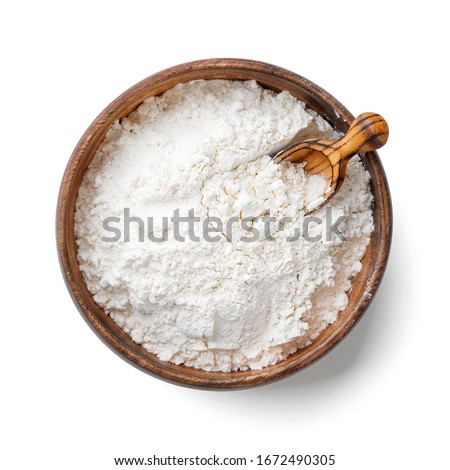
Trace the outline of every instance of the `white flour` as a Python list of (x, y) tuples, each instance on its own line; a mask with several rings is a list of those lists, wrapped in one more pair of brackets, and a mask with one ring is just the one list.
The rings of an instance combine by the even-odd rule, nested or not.
[[(368, 175), (357, 157), (351, 160), (343, 187), (327, 206), (333, 207), (332, 217), (349, 216), (339, 227), (347, 241), (335, 236), (326, 241), (325, 207), (314, 213), (323, 223), (310, 225), (310, 236), (321, 235), (321, 241), (287, 241), (286, 237), (302, 226), (305, 206), (321, 197), (325, 184), (322, 178), (306, 178), (301, 166), (288, 163), (274, 164), (265, 153), (274, 145), (295, 135), (337, 137), (327, 123), (286, 92), (276, 94), (262, 88), (254, 82), (222, 81), (194, 81), (178, 86), (159, 97), (148, 99), (128, 118), (114, 124), (87, 171), (78, 195), (75, 227), (79, 248), (78, 259), (87, 284), (96, 301), (133, 339), (163, 360), (207, 370), (229, 371), (240, 369), (258, 369), (279, 361), (314, 339), (346, 306), (352, 277), (357, 273), (373, 227)], [(103, 219), (113, 216), (124, 219), (124, 208), (145, 221), (152, 215), (154, 236), (164, 235), (163, 216), (171, 217), (175, 209), (180, 209), (180, 215), (187, 215), (189, 208), (201, 219), (215, 216), (225, 221), (232, 217), (253, 219), (253, 228), (265, 232), (261, 216), (292, 217), (283, 229), (276, 222), (270, 225), (270, 235), (253, 242), (239, 240), (250, 233), (235, 223), (231, 239), (226, 232), (214, 243), (205, 240), (180, 242), (175, 240), (172, 223), (167, 230), (169, 240), (159, 243), (148, 240), (139, 242), (138, 223), (131, 223), (130, 241), (107, 242), (101, 238), (110, 235), (102, 226)], [(181, 232), (186, 235), (187, 230), (182, 223)]]

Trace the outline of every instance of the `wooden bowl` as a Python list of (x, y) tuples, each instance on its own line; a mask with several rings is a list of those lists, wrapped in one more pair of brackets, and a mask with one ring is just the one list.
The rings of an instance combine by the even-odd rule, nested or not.
[(209, 59), (178, 65), (148, 77), (122, 94), (99, 115), (82, 136), (69, 161), (61, 183), (57, 209), (57, 246), (62, 271), (68, 288), (74, 301), (82, 315), (97, 335), (118, 355), (147, 373), (180, 385), (209, 389), (238, 389), (272, 382), (300, 370), (322, 356), (344, 337), (360, 318), (367, 308), (380, 282), (386, 266), (391, 242), (392, 224), (391, 204), (388, 186), (381, 162), (374, 151), (361, 159), (370, 174), (374, 201), (374, 231), (362, 261), (362, 270), (353, 281), (347, 308), (339, 314), (337, 320), (326, 328), (310, 346), (299, 350), (281, 362), (257, 371), (219, 372), (209, 372), (162, 361), (136, 343), (98, 306), (87, 288), (77, 261), (77, 248), (74, 231), (74, 218), (76, 198), (84, 173), (109, 129), (115, 121), (126, 116), (148, 97), (161, 94), (179, 83), (197, 79), (220, 79), (243, 80), (255, 79), (260, 85), (278, 92), (286, 90), (319, 114), (338, 130), (345, 132), (354, 118), (347, 109), (327, 92), (301, 76), (273, 65), (254, 61), (238, 59)]

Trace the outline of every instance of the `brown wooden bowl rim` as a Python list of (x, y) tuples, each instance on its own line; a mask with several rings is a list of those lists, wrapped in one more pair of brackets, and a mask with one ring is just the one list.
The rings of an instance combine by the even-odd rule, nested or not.
[[(63, 276), (73, 300), (83, 317), (96, 334), (117, 354), (128, 362), (149, 374), (178, 385), (214, 390), (239, 389), (260, 385), (278, 380), (304, 368), (331, 350), (351, 329), (366, 310), (378, 288), (386, 267), (392, 239), (392, 208), (389, 188), (381, 161), (375, 151), (361, 157), (371, 176), (372, 191), (374, 198), (374, 220), (376, 229), (372, 235), (371, 241), (363, 260), (364, 269), (355, 277), (353, 282), (365, 275), (364, 289), (357, 300), (356, 308), (348, 313), (346, 308), (341, 314), (343, 322), (336, 331), (330, 332), (333, 325), (328, 326), (309, 346), (298, 350), (282, 361), (263, 369), (231, 372), (209, 372), (162, 361), (132, 340), (94, 301), (83, 280), (76, 257), (75, 238), (73, 229), (74, 191), (78, 192), (79, 184), (75, 185), (76, 178), (80, 179), (85, 170), (87, 155), (94, 154), (112, 123), (117, 119), (117, 110), (121, 109), (121, 117), (126, 116), (142, 102), (147, 90), (152, 89), (152, 94), (159, 94), (180, 81), (186, 82), (201, 75), (205, 78), (245, 79), (254, 78), (264, 86), (277, 90), (286, 89), (295, 95), (301, 92), (302, 98), (311, 109), (320, 108), (320, 114), (338, 129), (345, 132), (354, 118), (344, 106), (327, 92), (306, 78), (277, 66), (257, 61), (242, 59), (207, 59), (186, 63), (169, 68), (150, 76), (128, 89), (100, 113), (83, 135), (74, 150), (66, 167), (61, 184), (57, 205), (56, 226), (57, 250)], [(366, 258), (370, 247), (370, 259)], [(376, 231), (379, 239), (374, 239)], [(171, 86), (165, 88), (170, 81)]]

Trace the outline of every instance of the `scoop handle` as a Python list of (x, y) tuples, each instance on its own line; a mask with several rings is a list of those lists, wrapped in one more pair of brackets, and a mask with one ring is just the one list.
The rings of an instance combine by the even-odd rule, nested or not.
[(373, 151), (382, 147), (387, 142), (389, 134), (388, 124), (383, 117), (375, 113), (367, 112), (359, 115), (352, 123), (346, 134), (334, 144), (339, 151), (341, 160), (345, 160), (360, 152), (366, 152)]

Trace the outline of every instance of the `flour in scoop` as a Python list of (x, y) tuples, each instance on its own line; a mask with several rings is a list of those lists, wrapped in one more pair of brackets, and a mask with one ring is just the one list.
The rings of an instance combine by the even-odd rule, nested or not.
[[(75, 222), (79, 263), (87, 285), (95, 300), (133, 340), (163, 360), (210, 371), (257, 369), (276, 363), (312, 341), (346, 307), (352, 279), (361, 269), (361, 262), (373, 228), (369, 176), (357, 156), (350, 161), (345, 182), (333, 199), (307, 219), (304, 208), (320, 199), (325, 187), (325, 179), (306, 175), (301, 166), (286, 162), (276, 165), (267, 154), (269, 149), (301, 132), (323, 138), (339, 137), (324, 120), (287, 92), (277, 94), (251, 81), (210, 80), (180, 84), (160, 96), (147, 99), (129, 116), (114, 124), (87, 170), (78, 194)], [(184, 219), (177, 226), (176, 217)]]

